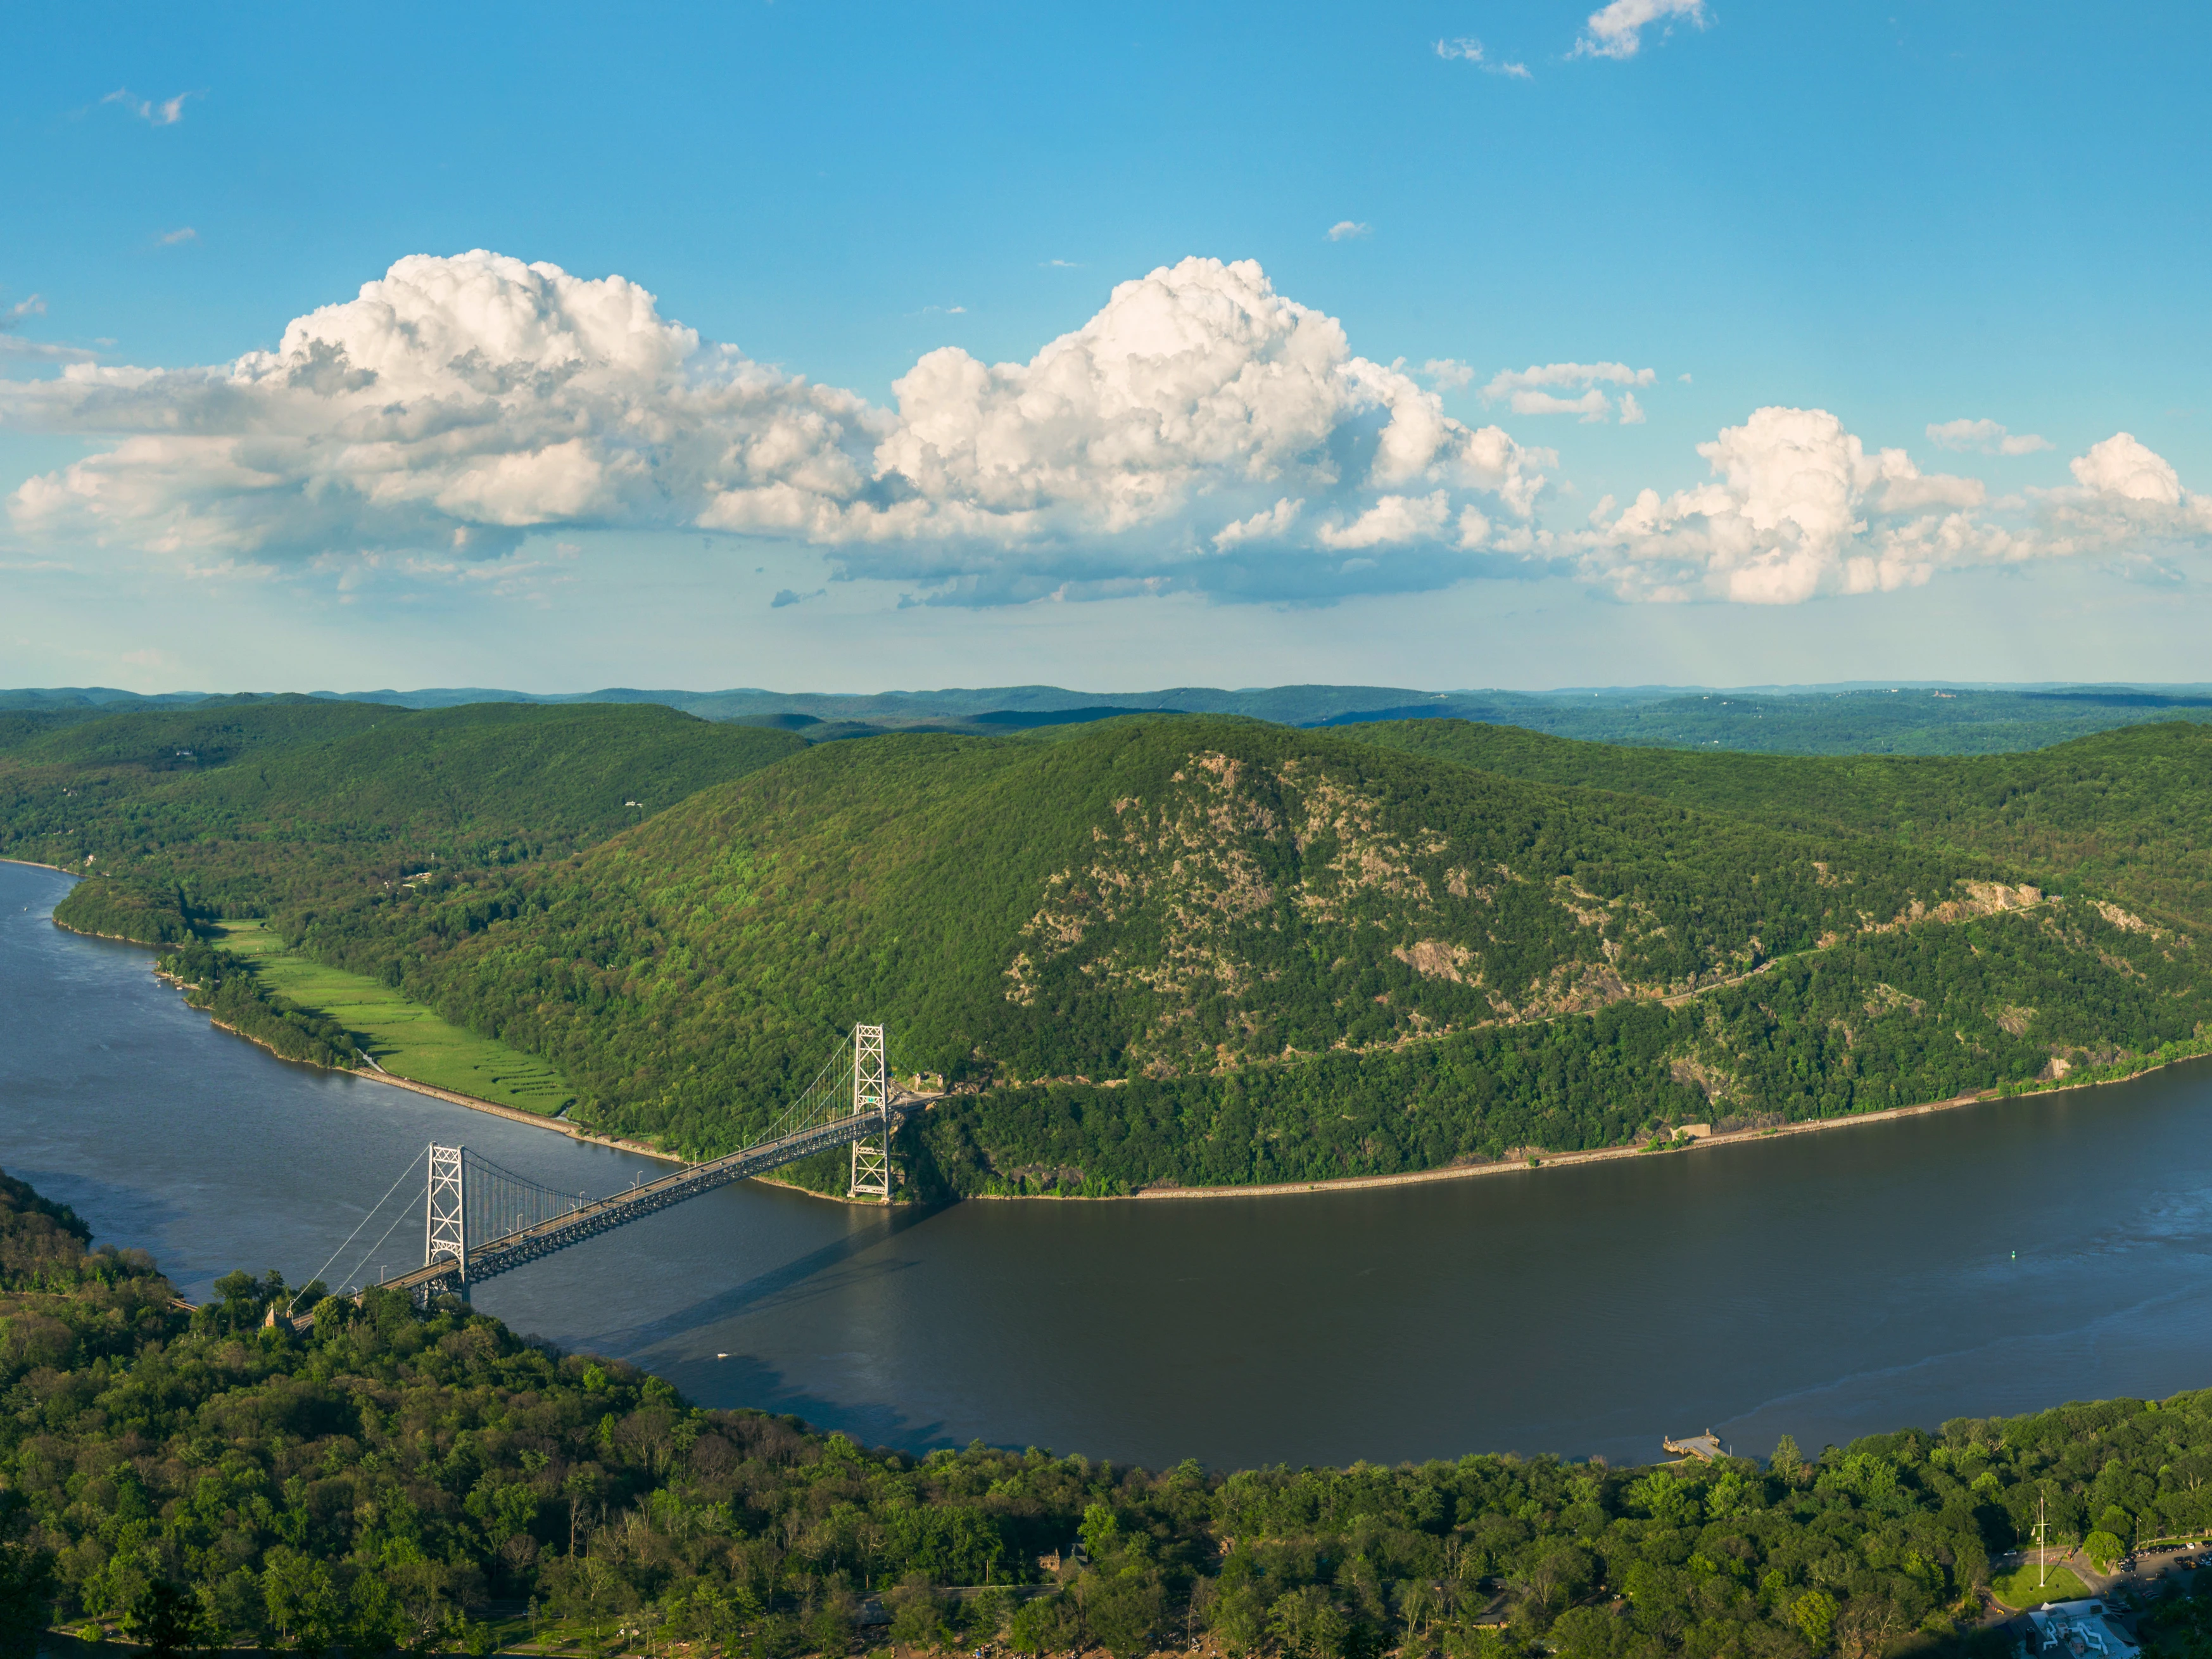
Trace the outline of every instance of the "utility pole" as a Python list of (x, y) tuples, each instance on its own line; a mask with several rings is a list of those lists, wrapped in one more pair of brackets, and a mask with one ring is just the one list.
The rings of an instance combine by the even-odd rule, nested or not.
[(2039, 1589), (2045, 1588), (2047, 1581), (2046, 1552), (2046, 1528), (2045, 1516), (2045, 1496), (2039, 1493), (2039, 1518), (2035, 1534), (2038, 1546), (2039, 1562)]

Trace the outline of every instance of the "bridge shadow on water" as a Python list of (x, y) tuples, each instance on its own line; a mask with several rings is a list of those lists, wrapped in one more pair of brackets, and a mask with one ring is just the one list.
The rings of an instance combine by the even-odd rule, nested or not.
[(857, 1259), (950, 1210), (951, 1204), (895, 1207), (882, 1227), (856, 1228), (843, 1237), (692, 1302), (629, 1327), (603, 1331), (586, 1339), (589, 1345), (665, 1375), (691, 1399), (712, 1406), (745, 1407), (799, 1416), (818, 1429), (843, 1431), (865, 1443), (916, 1451), (953, 1443), (941, 1423), (916, 1423), (895, 1404), (834, 1400), (793, 1388), (777, 1368), (740, 1352), (721, 1361), (679, 1348), (687, 1337), (704, 1344), (706, 1328), (742, 1316), (786, 1311), (848, 1295), (860, 1286), (888, 1282), (918, 1265), (910, 1258), (860, 1262)]

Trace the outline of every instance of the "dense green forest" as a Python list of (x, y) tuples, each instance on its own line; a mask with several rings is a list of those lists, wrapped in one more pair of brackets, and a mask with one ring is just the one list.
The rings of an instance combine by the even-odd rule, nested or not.
[[(1879, 1435), (1808, 1456), (1785, 1438), (1771, 1459), (1629, 1470), (1548, 1456), (1480, 1455), (1395, 1467), (1155, 1471), (1035, 1449), (872, 1450), (787, 1417), (691, 1407), (665, 1382), (622, 1364), (531, 1345), (453, 1298), (423, 1314), (390, 1293), (316, 1302), (311, 1333), (263, 1325), (264, 1308), (295, 1293), (240, 1272), (218, 1282), (219, 1300), (187, 1312), (143, 1253), (98, 1247), (71, 1211), (0, 1175), (0, 1651), (26, 1656), (40, 1627), (116, 1631), (174, 1650), (249, 1641), (300, 1651), (488, 1650), (499, 1603), (592, 1653), (681, 1638), (769, 1659), (854, 1652), (870, 1614), (910, 1650), (1001, 1642), (1030, 1655), (1099, 1646), (1124, 1659), (1207, 1635), (1228, 1652), (1304, 1659), (1721, 1656), (1784, 1659), (2009, 1650), (1980, 1625), (1993, 1562), (2023, 1540), (2041, 1501), (2062, 1549), (2102, 1531), (2119, 1544), (2212, 1528), (2212, 1394), (2109, 1402)], [(2203, 1612), (2184, 1601), (2148, 1622), (2185, 1655)]]
[(1362, 741), (1462, 764), (1488, 774), (1634, 795), (1800, 832), (1849, 831), (1936, 852), (1992, 858), (2055, 886), (2075, 886), (2171, 914), (2194, 927), (2212, 922), (2212, 848), (2201, 832), (2212, 811), (2212, 728), (2175, 723), (2108, 733), (2033, 753), (1965, 758), (1792, 758), (1626, 747), (1566, 741), (1519, 729), (1450, 720), (1362, 725), (1351, 732)]
[(803, 749), (802, 740), (778, 732), (706, 723), (658, 706), (541, 708), (492, 704), (417, 712), (370, 704), (283, 698), (233, 699), (185, 710), (119, 714), (31, 729), (0, 728), (0, 853), (162, 889), (210, 914), (267, 915), (287, 906), (364, 891), (453, 863), (487, 869), (566, 853), (616, 833), (673, 802)]
[(931, 1192), (1121, 1192), (1145, 1185), (1318, 1180), (1661, 1138), (1689, 1120), (1747, 1127), (2114, 1073), (2204, 1047), (2211, 1032), (2188, 844), (2212, 764), (2212, 735), (2187, 724), (2140, 729), (2020, 757), (1828, 760), (1601, 747), (1442, 719), (1312, 731), (1209, 717), (1130, 717), (1000, 737), (914, 735), (823, 744), (637, 706), (478, 705), (416, 713), (305, 698), (79, 720), (0, 750), (5, 851), (103, 848), (57, 914), (67, 924), (162, 945), (197, 1003), (292, 1058), (347, 1064), (354, 1040), (334, 1023), (265, 993), (249, 964), (196, 941), (209, 916), (266, 915), (286, 942), (553, 1064), (578, 1088), (580, 1120), (695, 1156), (729, 1150), (759, 1131), (856, 1018), (892, 1026), (896, 1064), (953, 1091), (907, 1135), (908, 1179)]

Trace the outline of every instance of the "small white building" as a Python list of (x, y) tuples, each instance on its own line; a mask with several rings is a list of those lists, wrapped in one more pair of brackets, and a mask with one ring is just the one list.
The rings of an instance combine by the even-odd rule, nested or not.
[(2100, 1598), (2047, 1604), (2026, 1614), (2030, 1628), (2024, 1644), (2027, 1653), (2053, 1659), (2135, 1659), (2141, 1646), (2107, 1616), (2106, 1604)]

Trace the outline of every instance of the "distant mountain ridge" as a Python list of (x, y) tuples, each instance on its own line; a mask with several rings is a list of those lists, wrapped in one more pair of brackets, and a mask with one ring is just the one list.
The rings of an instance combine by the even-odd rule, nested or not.
[[(817, 741), (898, 730), (1001, 732), (1141, 713), (1229, 715), (1305, 728), (1435, 718), (1460, 719), (1616, 745), (1790, 753), (1990, 754), (2036, 749), (2106, 729), (2164, 720), (2212, 720), (2212, 686), (2043, 683), (2006, 686), (1921, 682), (1718, 689), (1646, 686), (1528, 692), (1316, 685), (1231, 689), (1198, 686), (1091, 692), (1042, 685), (848, 694), (743, 688), (707, 692), (614, 687), (584, 692), (542, 694), (480, 686), (309, 693), (310, 700), (427, 710), (481, 704), (661, 704), (709, 721), (769, 726)], [(204, 707), (236, 699), (182, 691), (149, 698), (107, 687), (0, 690), (0, 715), (60, 723), (133, 709)]]

